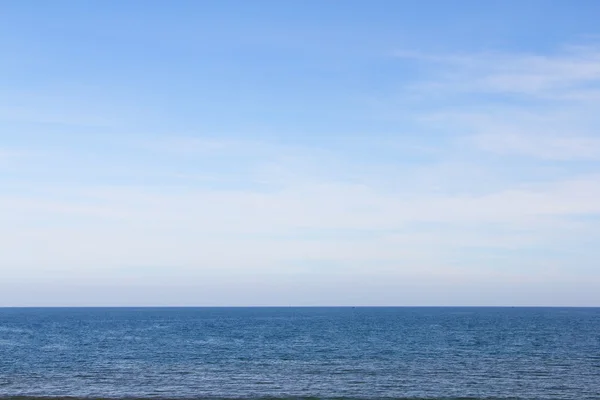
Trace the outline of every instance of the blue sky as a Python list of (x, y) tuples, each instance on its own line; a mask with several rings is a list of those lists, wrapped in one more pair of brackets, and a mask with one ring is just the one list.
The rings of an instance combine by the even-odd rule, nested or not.
[(600, 305), (600, 86), (600, 4), (595, 1), (344, 1), (120, 1), (18, 1), (0, 3), (0, 301), (3, 305)]

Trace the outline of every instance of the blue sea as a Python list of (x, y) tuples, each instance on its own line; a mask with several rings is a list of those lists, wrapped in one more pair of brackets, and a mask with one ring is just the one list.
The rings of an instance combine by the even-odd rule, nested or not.
[(290, 398), (363, 399), (600, 399), (600, 308), (342, 308), (0, 308), (0, 398), (40, 398), (44, 397), (170, 399), (286, 399)]

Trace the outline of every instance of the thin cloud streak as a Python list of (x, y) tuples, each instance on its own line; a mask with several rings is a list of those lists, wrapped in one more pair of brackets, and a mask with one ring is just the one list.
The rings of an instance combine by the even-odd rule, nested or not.
[(455, 92), (487, 92), (512, 93), (544, 100), (572, 100), (578, 97), (582, 100), (599, 100), (600, 90), (590, 88), (588, 84), (600, 82), (600, 48), (591, 46), (570, 46), (555, 54), (549, 55), (489, 52), (485, 53), (438, 55), (404, 51), (395, 52), (394, 57), (429, 64), (432, 71), (438, 71), (438, 81), (416, 84), (417, 89), (431, 88)]

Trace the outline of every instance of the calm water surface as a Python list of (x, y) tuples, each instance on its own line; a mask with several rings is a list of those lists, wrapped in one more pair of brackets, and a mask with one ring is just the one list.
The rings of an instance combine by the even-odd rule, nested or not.
[(0, 309), (0, 397), (26, 396), (31, 397), (59, 396), (111, 398), (337, 398), (374, 399), (382, 398), (475, 399), (600, 399), (600, 308), (233, 308), (80, 308), (76, 309)]

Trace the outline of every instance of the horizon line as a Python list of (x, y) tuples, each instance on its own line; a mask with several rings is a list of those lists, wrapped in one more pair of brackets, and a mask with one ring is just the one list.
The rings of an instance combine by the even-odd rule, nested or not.
[(171, 306), (161, 305), (123, 305), (119, 306), (109, 305), (104, 306), (100, 305), (90, 306), (70, 306), (66, 305), (62, 306), (4, 306), (0, 305), (0, 309), (100, 309), (180, 309), (185, 308), (189, 309), (240, 308), (351, 308), (448, 308), (600, 308), (600, 305), (242, 305), (175, 305)]

